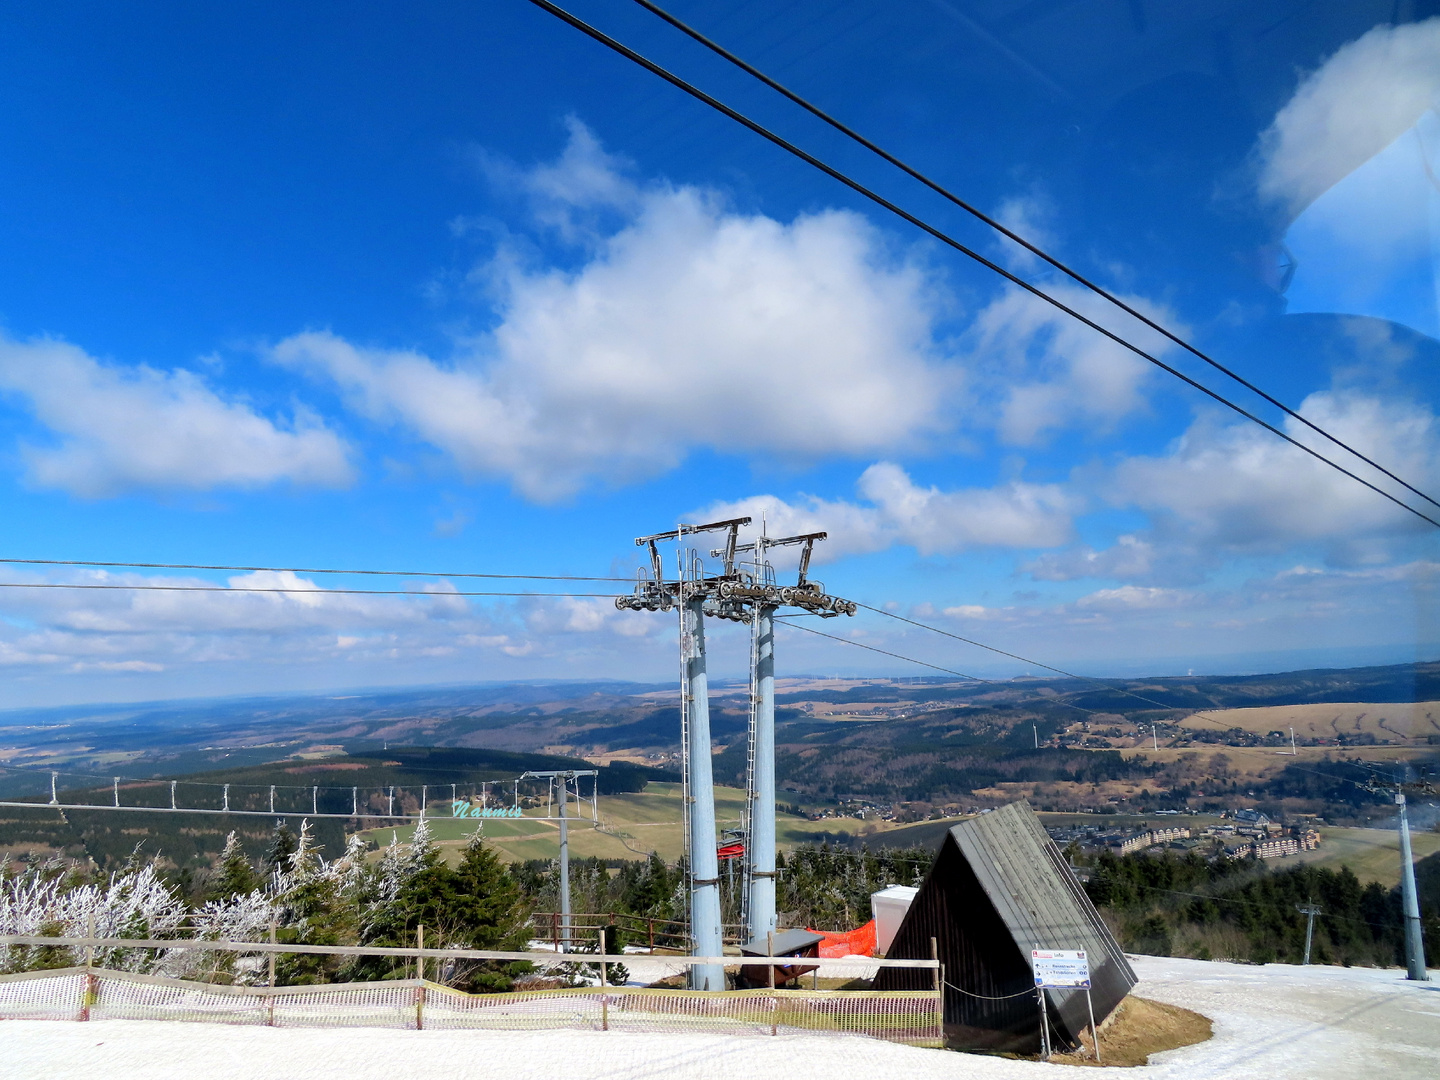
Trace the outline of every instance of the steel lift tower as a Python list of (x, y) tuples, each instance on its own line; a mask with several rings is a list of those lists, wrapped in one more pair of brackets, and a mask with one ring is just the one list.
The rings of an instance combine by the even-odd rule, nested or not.
[[(747, 760), (746, 840), (743, 918), (750, 941), (761, 941), (777, 928), (776, 901), (775, 744), (774, 707), (774, 618), (780, 606), (789, 605), (822, 617), (855, 614), (855, 604), (826, 595), (821, 584), (807, 580), (814, 543), (827, 537), (825, 531), (773, 539), (762, 533), (753, 544), (737, 546), (737, 553), (753, 552), (751, 581), (736, 585), (727, 583), (720, 588), (721, 603), (748, 605), (752, 637), (751, 664), (751, 702)], [(766, 557), (770, 549), (803, 544), (795, 587), (777, 587), (774, 572)], [(716, 610), (717, 616), (734, 618), (728, 610)]]
[(1410, 832), (1407, 811), (1407, 794), (1435, 795), (1435, 787), (1424, 774), (1418, 780), (1408, 781), (1401, 776), (1385, 777), (1391, 766), (1377, 762), (1359, 762), (1373, 773), (1367, 785), (1373, 791), (1393, 792), (1397, 812), (1400, 846), (1402, 909), (1404, 924), (1408, 980), (1429, 981), (1425, 958), (1423, 936), (1414, 871)]
[[(721, 956), (723, 949), (704, 632), (705, 615), (749, 624), (752, 628), (752, 694), (747, 785), (746, 894), (747, 925), (762, 934), (775, 926), (773, 619), (778, 607), (788, 604), (827, 617), (856, 612), (854, 603), (825, 595), (820, 584), (805, 580), (813, 542), (824, 537), (823, 532), (738, 546), (738, 529), (752, 521), (746, 517), (697, 525), (684, 525), (668, 532), (637, 538), (636, 545), (649, 548), (650, 566), (642, 569), (633, 595), (616, 598), (619, 610), (678, 611), (680, 618), (682, 764), (686, 834), (690, 879), (690, 918), (693, 956)], [(765, 555), (767, 548), (804, 543), (799, 580), (795, 587), (776, 588)], [(698, 552), (685, 547), (685, 536), (718, 531), (727, 533), (725, 545), (710, 552), (722, 562), (720, 574), (708, 575)], [(723, 966), (705, 965), (691, 968), (691, 989), (724, 990)], [(674, 540), (681, 546), (677, 578), (668, 581), (657, 544)], [(736, 563), (739, 551), (755, 551), (753, 573)]]
[[(648, 547), (651, 563), (648, 575), (643, 567), (633, 596), (616, 598), (616, 607), (622, 610), (678, 611), (680, 624), (683, 803), (690, 878), (689, 900), (692, 955), (719, 957), (723, 949), (706, 665), (704, 630), (705, 604), (717, 598), (720, 586), (737, 579), (733, 561), (739, 528), (752, 520), (746, 517), (699, 525), (683, 525), (675, 530), (635, 539), (637, 546)], [(709, 577), (697, 552), (684, 546), (685, 536), (723, 530), (728, 534), (723, 553), (723, 573)], [(723, 965), (691, 966), (688, 985), (694, 990), (725, 990)], [(657, 544), (673, 540), (680, 544), (678, 577), (667, 581)]]

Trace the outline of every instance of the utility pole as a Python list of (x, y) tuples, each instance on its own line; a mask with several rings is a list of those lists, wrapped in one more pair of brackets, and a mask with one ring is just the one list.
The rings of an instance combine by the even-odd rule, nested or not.
[[(559, 947), (561, 952), (568, 952), (571, 932), (571, 904), (569, 870), (567, 803), (567, 784), (574, 779), (577, 783), (577, 801), (579, 797), (578, 776), (589, 776), (598, 778), (598, 770), (553, 770), (549, 771), (527, 771), (519, 779), (544, 779), (558, 783), (558, 811), (560, 852), (558, 885), (561, 927)], [(518, 804), (518, 785), (517, 781), (517, 800)]]
[[(825, 595), (818, 583), (807, 580), (815, 542), (826, 539), (828, 533), (818, 532), (774, 539), (765, 535), (762, 526), (762, 535), (752, 544), (736, 546), (737, 553), (753, 552), (754, 583), (722, 586), (713, 613), (721, 617), (737, 617), (729, 612), (749, 605), (752, 634), (752, 703), (747, 764), (747, 797), (745, 821), (744, 921), (749, 939), (756, 943), (778, 928), (776, 908), (776, 843), (774, 745), (774, 616), (781, 605), (788, 604), (825, 618), (854, 612), (853, 604)], [(772, 582), (773, 570), (765, 557), (771, 548), (801, 546), (796, 586), (778, 589)]]
[(1395, 792), (1395, 800), (1398, 810), (1400, 841), (1402, 904), (1404, 918), (1407, 961), (1407, 979), (1415, 981), (1428, 981), (1416, 885), (1415, 881), (1405, 793), (1402, 787)]
[(1317, 905), (1311, 903), (1303, 905), (1297, 905), (1297, 911), (1307, 916), (1307, 927), (1304, 951), (1303, 965), (1310, 965), (1313, 935), (1314, 921), (1316, 915), (1323, 914), (1323, 910)]
[(749, 809), (744, 866), (747, 880), (747, 934), (752, 943), (778, 930), (776, 907), (775, 730), (774, 705), (775, 668), (774, 663), (774, 605), (760, 603), (754, 607), (754, 691), (756, 700), (751, 767), (747, 785)]
[(1371, 771), (1371, 778), (1366, 785), (1371, 791), (1392, 790), (1397, 812), (1400, 847), (1402, 910), (1404, 922), (1407, 964), (1407, 979), (1415, 981), (1428, 981), (1422, 930), (1415, 879), (1406, 798), (1407, 791), (1417, 794), (1434, 794), (1435, 789), (1427, 779), (1408, 781), (1401, 778), (1382, 779), (1380, 773), (1395, 767), (1391, 764), (1359, 762)]

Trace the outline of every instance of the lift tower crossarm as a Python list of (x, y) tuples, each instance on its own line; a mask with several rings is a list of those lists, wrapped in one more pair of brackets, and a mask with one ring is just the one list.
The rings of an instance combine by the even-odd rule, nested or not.
[[(762, 546), (766, 549), (801, 544), (805, 545), (801, 558), (797, 586), (805, 587), (814, 542), (828, 538), (828, 532), (817, 532), (776, 539), (764, 538)], [(736, 547), (730, 557), (733, 559), (733, 553), (754, 552), (760, 544), (756, 542)], [(712, 557), (718, 557), (723, 553), (719, 550), (711, 550)]]
[(649, 558), (655, 567), (655, 580), (661, 580), (660, 569), (660, 557), (655, 550), (655, 545), (668, 540), (677, 540), (692, 533), (716, 533), (724, 527), (731, 531), (723, 549), (714, 550), (713, 556), (724, 556), (724, 577), (734, 576), (734, 554), (736, 550), (736, 540), (740, 532), (740, 526), (747, 526), (753, 519), (748, 517), (730, 517), (723, 521), (712, 521), (702, 526), (683, 526), (649, 536), (635, 536), (635, 547), (649, 547)]

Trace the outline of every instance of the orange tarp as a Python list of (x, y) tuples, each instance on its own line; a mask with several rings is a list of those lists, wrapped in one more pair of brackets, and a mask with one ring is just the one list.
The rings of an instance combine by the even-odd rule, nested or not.
[(819, 956), (823, 958), (836, 958), (848, 956), (872, 956), (877, 948), (876, 922), (872, 919), (857, 929), (846, 932), (828, 932), (812, 930), (810, 932), (821, 934), (824, 938), (819, 947)]

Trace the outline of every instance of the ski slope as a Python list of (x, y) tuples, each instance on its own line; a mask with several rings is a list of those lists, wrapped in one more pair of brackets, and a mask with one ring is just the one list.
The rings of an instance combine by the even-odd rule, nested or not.
[[(727, 1038), (705, 1035), (645, 1035), (590, 1031), (484, 1032), (245, 1028), (170, 1022), (122, 1021), (77, 1022), (9, 1021), (0, 1026), (0, 1076), (60, 1080), (389, 1080), (399, 1075), (457, 1080), (504, 1077), (508, 1080), (553, 1080), (557, 1076), (581, 1076), (594, 1080), (742, 1080), (751, 1076), (790, 1075), (848, 1080), (924, 1077), (928, 1080), (1010, 1080), (1057, 1075), (1062, 1066), (904, 1047), (855, 1037), (800, 1036)], [(1440, 1077), (1440, 983), (1407, 984), (1401, 971), (1272, 965), (1261, 967), (1142, 957), (1133, 960), (1141, 979), (1138, 994), (1199, 1011), (1215, 1020), (1215, 1038), (1205, 1043), (1158, 1055), (1143, 1073), (1107, 1068), (1105, 1074), (1161, 1080), (1398, 1080)]]

